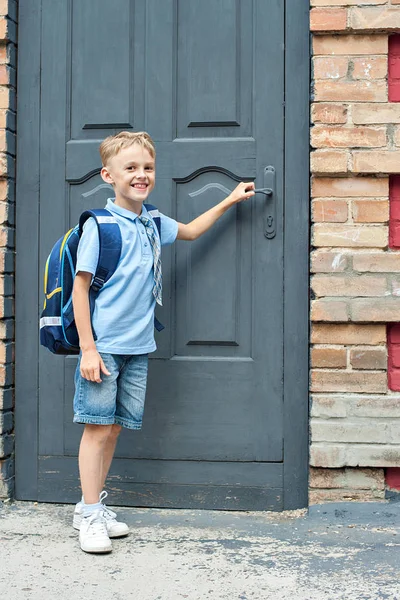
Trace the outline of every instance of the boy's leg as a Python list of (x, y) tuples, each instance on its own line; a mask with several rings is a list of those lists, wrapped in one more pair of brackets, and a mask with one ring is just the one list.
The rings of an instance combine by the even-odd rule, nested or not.
[(99, 501), (99, 495), (103, 488), (105, 469), (110, 466), (112, 458), (111, 448), (115, 449), (116, 439), (111, 442), (110, 439), (114, 425), (100, 425), (86, 424), (82, 437), (79, 452), (79, 469), (83, 496), (85, 500), (85, 504), (97, 504)]
[(85, 531), (82, 532), (82, 526), (86, 527), (83, 522), (85, 518), (100, 510), (109, 539), (124, 536), (129, 533), (129, 528), (125, 523), (117, 521), (116, 514), (105, 506), (101, 501), (105, 498), (100, 496), (113, 456), (117, 440), (121, 427), (117, 425), (86, 425), (81, 442), (79, 456), (79, 463), (81, 482), (84, 504), (78, 503), (75, 508), (73, 523), (73, 527), (80, 530), (81, 546), (83, 550), (96, 552), (101, 550), (92, 550), (88, 549), (93, 541), (89, 535), (89, 541), (85, 537)]
[(104, 488), (106, 479), (110, 468), (115, 451), (116, 446), (119, 435), (122, 429), (121, 425), (113, 424), (110, 434), (107, 440), (104, 452), (103, 459), (102, 479), (101, 490)]
[(80, 370), (81, 356), (79, 356), (75, 374), (74, 422), (84, 423), (85, 427), (81, 442), (79, 454), (79, 468), (81, 477), (82, 491), (86, 504), (94, 504), (99, 502), (99, 495), (103, 487), (105, 471), (108, 471), (116, 441), (111, 439), (114, 435), (115, 412), (116, 406), (117, 384), (122, 357), (101, 353), (101, 357), (110, 374), (109, 376), (102, 375), (102, 380), (100, 384), (84, 379), (81, 375)]

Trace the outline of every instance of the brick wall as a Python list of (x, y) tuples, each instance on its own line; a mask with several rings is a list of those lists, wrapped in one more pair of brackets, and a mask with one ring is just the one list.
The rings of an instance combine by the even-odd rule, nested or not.
[(12, 496), (14, 479), (13, 402), (14, 391), (13, 386), (14, 377), (13, 372), (14, 350), (13, 334), (14, 286), (14, 216), (16, 125), (16, 40), (17, 4), (15, 0), (0, 0), (0, 498)]
[(313, 35), (313, 93), (311, 111), (312, 178), (311, 339), (311, 456), (310, 501), (383, 498), (385, 469), (393, 475), (400, 466), (400, 394), (388, 389), (387, 348), (387, 324), (400, 322), (400, 250), (389, 246), (389, 175), (400, 173), (400, 103), (396, 102), (398, 81), (391, 62), (391, 93), (389, 102), (388, 89), (388, 57), (389, 35), (400, 32), (400, 0), (311, 0), (310, 24)]

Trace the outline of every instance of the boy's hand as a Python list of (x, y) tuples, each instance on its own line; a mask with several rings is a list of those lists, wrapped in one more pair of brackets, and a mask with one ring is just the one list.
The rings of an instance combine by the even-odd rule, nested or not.
[(210, 227), (232, 206), (255, 195), (255, 186), (254, 182), (241, 182), (225, 199), (192, 221), (188, 224), (178, 223), (178, 232), (177, 239), (182, 240), (194, 240), (198, 238), (211, 228)]
[(104, 373), (106, 376), (111, 374), (107, 369), (104, 364), (103, 360), (97, 350), (88, 350), (86, 351), (82, 351), (82, 356), (81, 360), (80, 367), (81, 376), (86, 379), (93, 382), (101, 383), (100, 372)]
[(240, 182), (237, 186), (231, 193), (229, 197), (233, 203), (237, 203), (246, 200), (255, 194), (254, 190), (255, 186), (254, 182)]

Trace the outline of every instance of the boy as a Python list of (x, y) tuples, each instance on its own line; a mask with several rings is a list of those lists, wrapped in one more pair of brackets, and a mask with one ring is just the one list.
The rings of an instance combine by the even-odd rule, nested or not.
[[(148, 354), (156, 349), (154, 337), (154, 310), (156, 302), (162, 303), (160, 246), (173, 243), (175, 239), (194, 240), (203, 234), (233, 205), (254, 195), (254, 183), (240, 183), (227, 198), (188, 224), (179, 223), (161, 214), (161, 241), (154, 221), (144, 206), (155, 184), (155, 150), (153, 141), (146, 132), (123, 132), (108, 137), (99, 145), (102, 162), (101, 177), (114, 188), (115, 198), (108, 200), (106, 208), (112, 213), (120, 227), (122, 239), (121, 257), (117, 269), (98, 295), (91, 323), (89, 303), (89, 289), (97, 266), (99, 242), (96, 224), (92, 218), (87, 221), (79, 244), (73, 293), (73, 303), (75, 320), (79, 335), (81, 350), (75, 376), (74, 421), (85, 424), (79, 451), (79, 466), (83, 500), (76, 505), (73, 526), (81, 531), (79, 537), (82, 550), (94, 553), (109, 552), (112, 548), (110, 539), (128, 534), (127, 524), (117, 521), (115, 513), (109, 510), (103, 502), (108, 493), (102, 491), (113, 457), (120, 428), (141, 429), (146, 389)], [(97, 337), (94, 342), (93, 329)]]

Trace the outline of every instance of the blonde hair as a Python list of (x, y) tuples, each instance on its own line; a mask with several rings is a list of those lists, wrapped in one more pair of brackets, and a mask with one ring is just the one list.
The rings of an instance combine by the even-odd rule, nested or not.
[(110, 159), (117, 154), (123, 149), (131, 146), (137, 144), (146, 149), (154, 160), (156, 153), (154, 143), (149, 134), (145, 132), (135, 132), (123, 131), (117, 134), (109, 136), (102, 141), (99, 148), (100, 155), (103, 167), (106, 166)]

